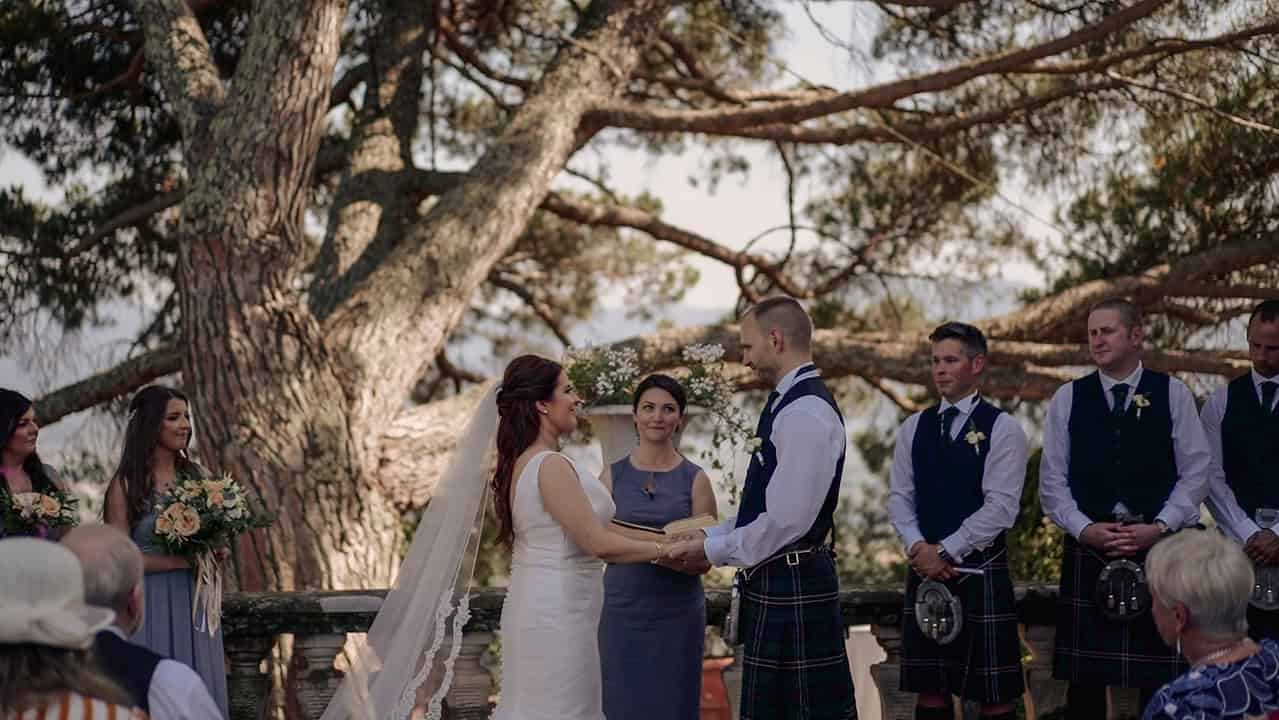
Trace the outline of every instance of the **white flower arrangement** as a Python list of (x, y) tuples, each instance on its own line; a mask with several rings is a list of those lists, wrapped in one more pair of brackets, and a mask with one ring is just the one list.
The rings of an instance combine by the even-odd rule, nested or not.
[(1135, 393), (1132, 398), (1132, 402), (1136, 409), (1136, 418), (1139, 420), (1141, 416), (1142, 409), (1150, 406), (1150, 401), (1146, 395), (1141, 393)]
[(987, 439), (987, 435), (977, 429), (975, 425), (970, 420), (969, 428), (965, 436), (965, 440), (973, 447), (975, 453), (980, 454), (980, 443)]
[[(753, 438), (755, 444), (751, 446), (752, 433), (733, 402), (735, 387), (725, 372), (725, 348), (718, 344), (693, 344), (682, 349), (680, 355), (681, 368), (669, 373), (685, 387), (689, 406), (697, 407), (716, 418), (712, 431), (711, 449), (702, 453), (714, 469), (723, 471), (731, 478), (731, 467), (727, 468), (716, 452), (721, 446), (748, 447), (750, 452), (756, 452), (761, 442), (759, 438)], [(570, 351), (565, 361), (565, 371), (587, 408), (608, 405), (631, 405), (633, 391), (643, 377), (662, 368), (642, 368), (636, 351), (630, 348), (606, 349), (584, 348)]]

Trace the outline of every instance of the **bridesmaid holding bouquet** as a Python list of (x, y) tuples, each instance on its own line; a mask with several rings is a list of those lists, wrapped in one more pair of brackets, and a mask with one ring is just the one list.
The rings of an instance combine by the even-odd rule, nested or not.
[[(75, 522), (75, 501), (61, 485), (53, 468), (43, 463), (37, 452), (37, 441), (39, 430), (32, 401), (17, 391), (0, 388), (0, 512), (6, 516), (0, 518), (0, 539), (9, 536), (30, 536), (57, 540)], [(30, 508), (38, 511), (39, 516), (24, 520), (8, 514), (20, 512), (18, 507), (23, 496), (37, 497), (33, 494), (43, 495), (45, 504), (58, 504), (56, 508)]]
[(155, 532), (159, 511), (158, 503), (182, 480), (203, 478), (205, 472), (189, 458), (187, 450), (192, 432), (187, 398), (176, 390), (161, 386), (149, 386), (139, 391), (131, 401), (121, 460), (107, 490), (105, 521), (129, 533), (144, 555), (146, 607), (146, 620), (132, 641), (192, 667), (205, 682), (225, 718), (228, 714), (225, 655), (221, 630), (200, 630), (195, 625), (195, 581), (188, 558), (165, 553)]

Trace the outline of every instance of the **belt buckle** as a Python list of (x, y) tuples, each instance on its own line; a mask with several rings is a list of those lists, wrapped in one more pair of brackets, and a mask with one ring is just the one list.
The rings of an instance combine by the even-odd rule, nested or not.
[(794, 567), (799, 565), (800, 553), (797, 551), (793, 551), (786, 554), (785, 559), (788, 566)]

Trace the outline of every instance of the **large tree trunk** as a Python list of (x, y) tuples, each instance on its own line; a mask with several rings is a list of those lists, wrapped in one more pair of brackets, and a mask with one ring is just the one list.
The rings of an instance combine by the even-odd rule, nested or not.
[(202, 32), (184, 0), (136, 0), (147, 30), (148, 50), (182, 127), (191, 179), (182, 206), (179, 271), (183, 319), (183, 373), (194, 403), (204, 459), (256, 489), (267, 509), (279, 514), (274, 525), (245, 540), (237, 557), (237, 579), (244, 590), (381, 587), (392, 581), (402, 535), (395, 500), (403, 489), (382, 483), (380, 465), (400, 429), (392, 423), (424, 365), (437, 355), (491, 266), (511, 249), (568, 158), (583, 140), (578, 121), (593, 105), (620, 92), (670, 0), (597, 0), (584, 12), (582, 21), (492, 148), (411, 230), (399, 232), (407, 207), (393, 202), (376, 215), (363, 206), (361, 192), (395, 193), (395, 183), (361, 183), (361, 177), (390, 177), (411, 167), (405, 141), (411, 138), (419, 75), (410, 69), (422, 46), (422, 14), (379, 43), (385, 74), (372, 80), (369, 95), (393, 109), (388, 120), (361, 121), (355, 135), (357, 165), (345, 177), (321, 266), (330, 273), (315, 297), (298, 291), (309, 263), (301, 227), (329, 96), (345, 4), (340, 0), (265, 0), (255, 5), (248, 43), (232, 81), (224, 87), (213, 68)]
[(252, 589), (288, 589), (385, 584), (395, 563), (396, 512), (379, 492), (369, 492), (368, 471), (349, 418), (349, 389), (326, 344), (326, 337), (295, 287), (306, 255), (302, 224), (313, 165), (322, 131), (345, 6), (344, 1), (259, 3), (254, 12), (249, 41), (228, 97), (207, 122), (205, 112), (184, 119), (192, 183), (182, 207), (179, 268), (184, 334), (184, 380), (194, 402), (203, 459), (255, 489), (266, 509), (279, 514), (273, 527), (247, 540), (236, 557), (239, 585)]

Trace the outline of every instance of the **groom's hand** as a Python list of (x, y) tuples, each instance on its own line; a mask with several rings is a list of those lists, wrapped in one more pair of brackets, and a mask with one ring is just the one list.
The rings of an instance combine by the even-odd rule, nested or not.
[(696, 567), (709, 562), (705, 553), (704, 542), (698, 538), (674, 543), (667, 548), (667, 557), (678, 562), (682, 560), (685, 565)]
[(710, 570), (713, 566), (708, 562), (700, 563), (696, 563), (683, 560), (669, 559), (664, 559), (656, 563), (660, 566), (681, 573), (696, 576), (704, 574)]

